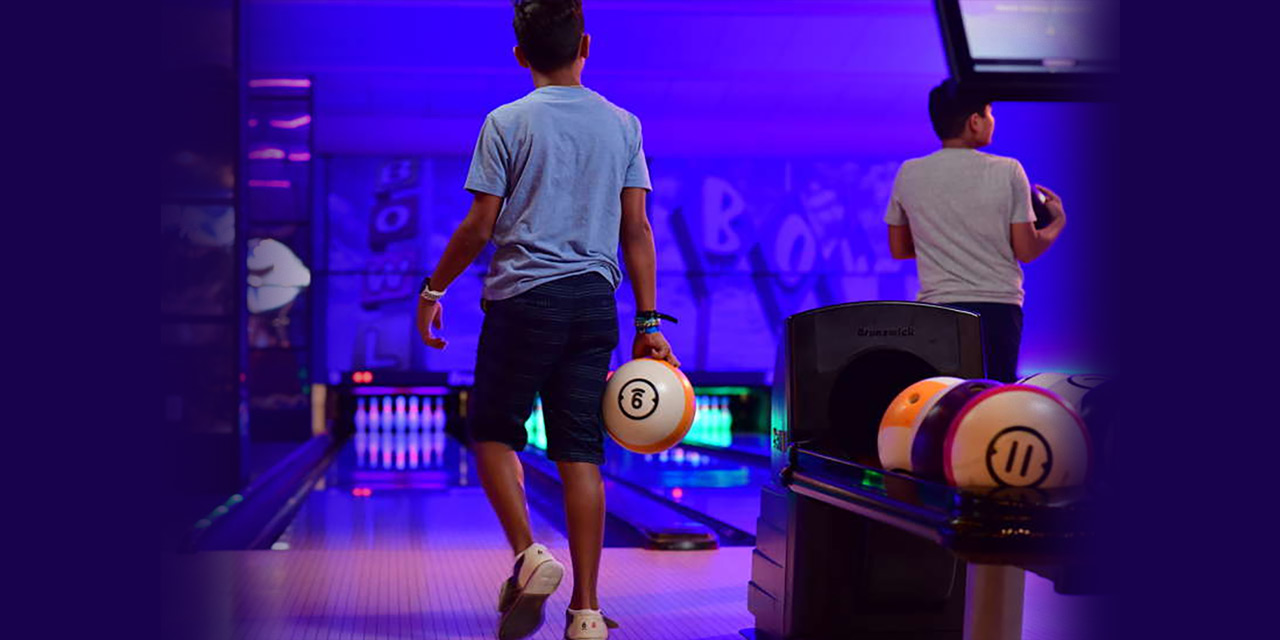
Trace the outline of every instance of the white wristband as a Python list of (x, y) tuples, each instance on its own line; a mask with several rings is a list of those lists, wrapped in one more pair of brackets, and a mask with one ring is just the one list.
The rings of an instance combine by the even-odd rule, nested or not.
[(428, 288), (424, 288), (420, 294), (420, 298), (428, 302), (436, 302), (444, 296), (446, 292), (444, 291), (433, 291)]

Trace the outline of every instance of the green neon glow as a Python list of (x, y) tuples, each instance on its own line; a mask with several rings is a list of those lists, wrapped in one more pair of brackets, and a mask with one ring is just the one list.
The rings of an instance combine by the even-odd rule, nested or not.
[(695, 394), (700, 395), (740, 396), (750, 395), (752, 388), (741, 386), (729, 386), (705, 387), (695, 386)]
[(878, 491), (884, 491), (884, 479), (883, 474), (873, 471), (868, 470), (864, 472), (861, 482), (862, 486), (874, 489)]

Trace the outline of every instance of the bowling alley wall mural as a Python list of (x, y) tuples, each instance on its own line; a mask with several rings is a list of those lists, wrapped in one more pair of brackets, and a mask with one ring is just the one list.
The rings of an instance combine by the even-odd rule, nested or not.
[[(784, 319), (796, 311), (849, 301), (911, 299), (917, 288), (914, 263), (891, 260), (881, 217), (899, 161), (886, 159), (788, 161), (781, 159), (649, 159), (654, 189), (648, 203), (658, 254), (659, 307), (680, 320), (663, 326), (688, 371), (771, 372)], [(493, 251), (491, 247), (450, 287), (442, 335), (450, 342), (446, 351), (430, 351), (420, 344), (413, 326), (414, 296), (422, 275), (435, 264), (454, 229), (468, 211), (471, 195), (462, 189), (469, 158), (459, 157), (336, 157), (324, 159), (325, 194), (320, 215), (328, 217), (327, 369), (333, 371), (384, 369), (472, 372), (482, 313), (479, 307), (482, 278)], [(628, 285), (619, 288), (619, 318), (626, 337), (634, 310)], [(614, 359), (617, 366), (628, 360), (629, 340), (621, 340)]]

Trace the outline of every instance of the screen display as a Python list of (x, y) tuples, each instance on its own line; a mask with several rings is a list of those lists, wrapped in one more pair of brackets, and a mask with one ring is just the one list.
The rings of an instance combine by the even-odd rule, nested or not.
[(959, 0), (959, 7), (970, 54), (976, 72), (1094, 72), (1105, 70), (1111, 57), (1105, 47), (1109, 21), (1104, 14), (1105, 0)]

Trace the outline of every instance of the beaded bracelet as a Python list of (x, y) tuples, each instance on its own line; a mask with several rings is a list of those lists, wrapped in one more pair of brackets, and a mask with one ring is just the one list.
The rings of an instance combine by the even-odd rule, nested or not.
[(674, 323), (678, 323), (677, 319), (668, 315), (655, 311), (642, 311), (637, 313), (635, 320), (635, 327), (638, 333), (646, 334), (650, 334), (659, 332), (659, 327), (662, 320), (668, 320)]

